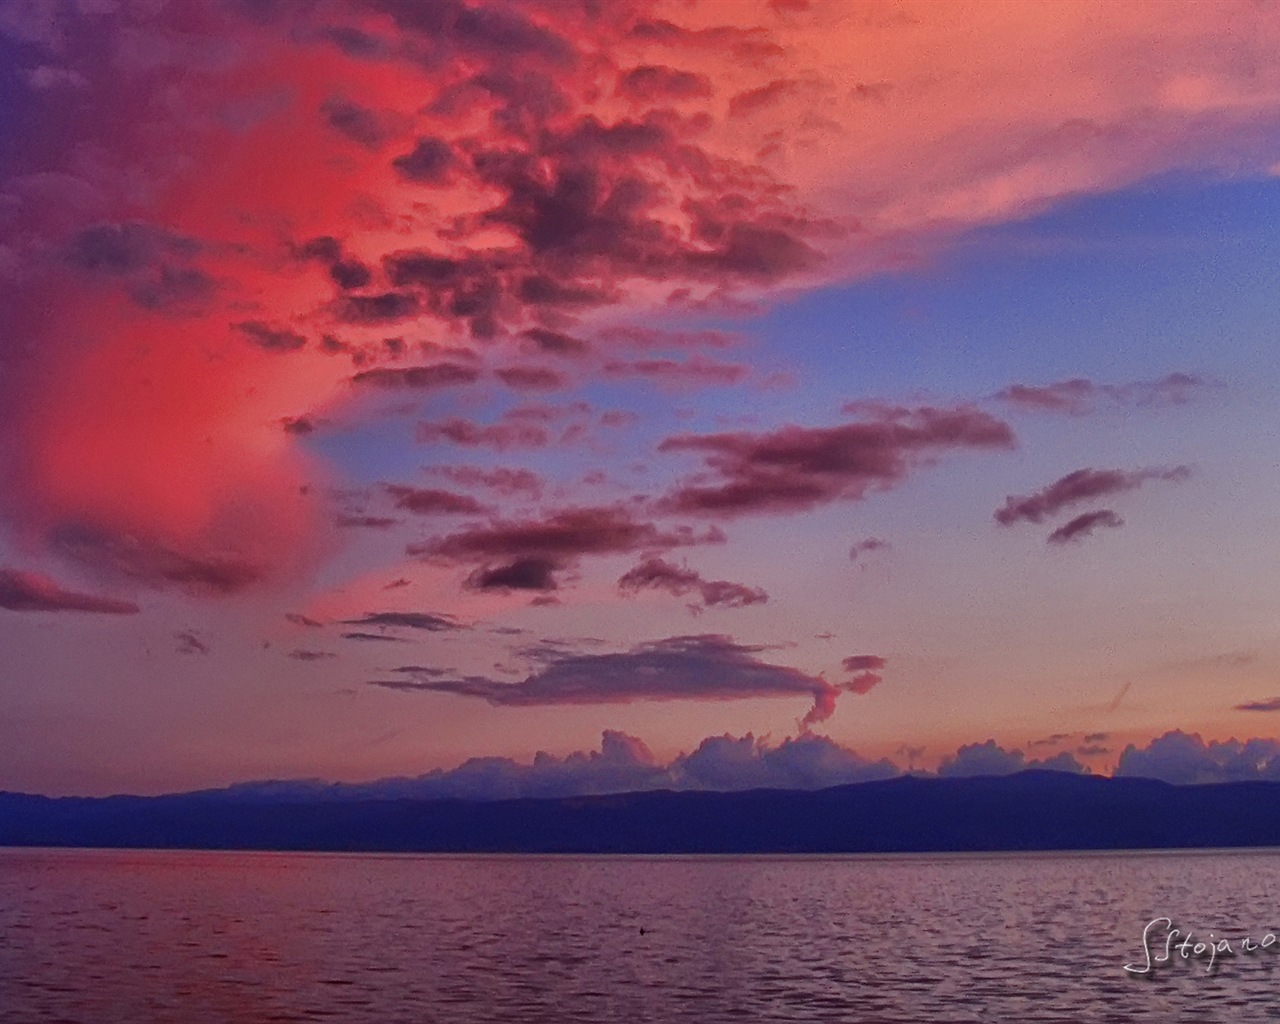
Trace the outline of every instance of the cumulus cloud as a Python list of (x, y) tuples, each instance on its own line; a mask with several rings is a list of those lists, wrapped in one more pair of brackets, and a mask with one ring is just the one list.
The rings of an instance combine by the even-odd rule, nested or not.
[(729, 581), (704, 579), (697, 571), (673, 564), (657, 557), (646, 559), (625, 573), (618, 581), (619, 590), (625, 594), (635, 594), (645, 589), (664, 590), (676, 596), (697, 595), (704, 607), (743, 607), (767, 602), (768, 596), (764, 590)]
[(728, 735), (706, 738), (694, 751), (675, 760), (667, 770), (677, 783), (676, 787), (727, 791), (760, 788), (805, 790), (891, 778), (902, 774), (901, 769), (886, 758), (871, 762), (826, 737), (809, 734), (784, 739), (780, 745), (770, 747), (764, 740), (748, 735), (736, 738)]
[(993, 514), (997, 523), (1006, 527), (1020, 521), (1039, 523), (1072, 505), (1137, 489), (1150, 480), (1181, 482), (1189, 478), (1191, 472), (1188, 466), (1177, 466), (1170, 468), (1148, 468), (1135, 471), (1082, 469), (1069, 473), (1038, 491), (1024, 496), (1008, 496), (1004, 504)]
[(1051, 544), (1066, 544), (1084, 539), (1100, 528), (1118, 528), (1124, 526), (1124, 520), (1112, 510), (1104, 509), (1080, 514), (1049, 534), (1047, 542)]
[(475, 757), (452, 769), (439, 769), (415, 778), (395, 778), (360, 784), (338, 784), (325, 788), (325, 794), (334, 798), (397, 799), (452, 798), (474, 800), (568, 797), (664, 789), (727, 791), (767, 788), (810, 790), (895, 777), (901, 770), (888, 759), (873, 761), (827, 738), (808, 734), (773, 745), (753, 735), (707, 737), (691, 752), (681, 754), (664, 763), (656, 758), (642, 740), (615, 730), (605, 730), (599, 750), (577, 751), (561, 757), (540, 750), (528, 764), (501, 757)]
[(807, 695), (814, 703), (801, 722), (804, 729), (831, 716), (842, 687), (796, 669), (767, 663), (756, 657), (766, 648), (740, 644), (723, 635), (678, 636), (642, 644), (626, 652), (603, 654), (568, 653), (548, 656), (543, 666), (522, 681), (513, 684), (480, 676), (447, 679), (377, 680), (370, 684), (394, 690), (440, 693), (482, 699), (496, 706), (523, 706), (629, 703), (634, 701), (719, 700)]
[(66, 589), (50, 578), (39, 573), (0, 567), (0, 608), (12, 611), (57, 612), (65, 611), (110, 614), (137, 614), (140, 610), (138, 605), (132, 602), (80, 593)]
[(944, 759), (938, 769), (938, 775), (945, 778), (1010, 775), (1021, 771), (1033, 769), (1082, 773), (1087, 771), (1071, 753), (1063, 752), (1047, 759), (1028, 760), (1021, 750), (1006, 750), (990, 739), (985, 742), (961, 746), (955, 754)]
[(752, 513), (802, 511), (837, 500), (862, 500), (871, 490), (893, 488), (914, 468), (950, 451), (1007, 449), (1014, 445), (1014, 436), (1007, 424), (975, 408), (928, 408), (878, 410), (867, 420), (832, 427), (812, 428), (789, 426), (768, 434), (732, 433), (675, 436), (662, 441), (660, 451), (701, 453), (706, 470), (667, 497), (666, 505), (676, 511), (727, 517)]
[[(7, 375), (3, 425), (49, 442), (30, 446), (33, 471), (15, 474), (5, 517), (49, 539), (66, 523), (99, 529), (107, 547), (161, 549), (203, 564), (226, 560), (227, 536), (244, 538), (234, 560), (261, 575), (299, 557), (305, 516), (269, 513), (308, 474), (299, 453), (269, 447), (254, 428), (331, 398), (339, 368), (296, 374), (308, 351), (263, 369), (262, 351), (288, 352), (299, 324), (321, 339), (349, 326), (359, 352), (389, 323), (450, 335), (557, 343), (534, 329), (576, 339), (584, 318), (647, 321), (656, 309), (721, 309), (769, 291), (871, 273), (973, 226), (1025, 217), (1061, 198), (1110, 191), (1169, 169), (1259, 171), (1274, 162), (1277, 27), (1264, 9), (1243, 7), (1230, 19), (1206, 4), (1175, 20), (1110, 7), (1085, 20), (1067, 6), (1038, 19), (994, 19), (976, 44), (967, 10), (945, 18), (923, 8), (894, 26), (873, 22), (878, 45), (866, 47), (867, 18), (848, 18), (841, 5), (718, 5), (555, 5), (446, 0), (422, 4), (212, 4), (192, 23), (181, 6), (18, 5), (9, 32), (50, 52), (27, 60), (29, 85), (92, 82), (75, 131), (60, 131), (65, 97), (34, 95), (32, 146), (44, 186), (79, 201), (24, 201), (22, 230), (8, 233), (34, 252), (59, 253), (82, 231), (109, 224), (87, 247), (117, 245), (115, 266), (62, 262), (24, 292), (34, 359)], [(124, 288), (151, 311), (217, 285), (219, 323), (148, 330), (60, 278), (73, 272)], [(283, 225), (305, 237), (343, 239), (343, 252), (315, 267), (272, 272)], [(371, 365), (358, 384), (423, 390), (470, 382), (466, 373)], [(243, 353), (223, 354), (227, 310), (250, 310), (264, 327)], [(130, 465), (146, 477), (126, 515), (123, 487), (67, 465)], [(182, 210), (183, 231), (162, 223), (148, 240), (121, 219), (161, 195), (150, 214)], [(683, 494), (724, 511), (810, 506), (778, 492), (758, 505), (733, 505), (728, 494)], [(153, 405), (155, 381), (184, 381), (181, 416)], [(264, 478), (281, 481), (279, 492), (229, 527)], [(245, 113), (265, 92), (289, 98), (283, 116)], [(902, 74), (920, 52), (934, 56), (929, 75)], [(41, 393), (39, 408), (9, 402), (9, 391)], [(182, 520), (173, 507), (185, 501), (208, 511)], [(172, 247), (166, 238), (193, 238), (198, 254)], [(91, 342), (62, 341), (93, 322)], [(140, 582), (165, 581), (163, 571), (135, 573)], [(172, 153), (233, 155), (175, 161)], [(129, 131), (145, 108), (148, 131)], [(875, 487), (899, 478), (870, 473)]]
[[(667, 762), (657, 759), (642, 740), (613, 729), (604, 731), (599, 750), (577, 751), (561, 757), (541, 750), (527, 763), (503, 757), (474, 757), (453, 769), (438, 769), (414, 778), (392, 778), (358, 784), (306, 785), (307, 798), (356, 799), (450, 799), (483, 800), (566, 797), (655, 790), (700, 791), (739, 791), (755, 789), (810, 790), (889, 779), (903, 775), (903, 768), (887, 758), (871, 760), (829, 738), (806, 732), (775, 744), (753, 734), (708, 736), (691, 751), (680, 753)], [(1079, 764), (1066, 757), (1051, 762), (1033, 762), (1033, 766), (1048, 770), (1083, 771)], [(281, 783), (252, 783), (240, 788), (270, 787), (278, 794)], [(903, 751), (918, 757), (922, 750)], [(425, 671), (408, 665), (405, 670)]]
[(1154, 739), (1142, 748), (1130, 743), (1122, 752), (1114, 775), (1151, 778), (1180, 785), (1256, 780), (1280, 780), (1280, 740), (1265, 738), (1205, 742), (1198, 733), (1188, 734), (1177, 729)]

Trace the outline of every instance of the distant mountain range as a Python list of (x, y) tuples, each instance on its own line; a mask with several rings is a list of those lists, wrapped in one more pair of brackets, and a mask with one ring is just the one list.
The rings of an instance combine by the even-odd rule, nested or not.
[(902, 777), (811, 791), (653, 791), (569, 798), (472, 801), (453, 799), (346, 799), (302, 785), (254, 786), (159, 797), (56, 798), (0, 792), (0, 845), (332, 851), (675, 854), (944, 852), (1280, 846), (1280, 782), (1241, 782), (1181, 787), (1146, 779), (1027, 771), (1000, 777), (938, 778)]

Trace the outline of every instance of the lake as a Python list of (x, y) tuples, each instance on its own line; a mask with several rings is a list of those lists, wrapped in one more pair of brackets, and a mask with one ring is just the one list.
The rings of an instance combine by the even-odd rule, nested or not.
[[(1278, 947), (1243, 955), (1180, 958), (1141, 977), (1122, 965), (1144, 966), (1142, 929), (1160, 915), (1200, 937), (1264, 940), (1269, 930), (1280, 934), (1280, 852), (788, 858), (463, 857), (0, 849), (0, 1018), (6, 1023), (63, 1021), (131, 1024), (299, 1021), (409, 1023), (769, 1021), (929, 1022), (1240, 1021), (1269, 1011), (1280, 992)], [(1165, 929), (1152, 929), (1152, 955), (1164, 955)]]

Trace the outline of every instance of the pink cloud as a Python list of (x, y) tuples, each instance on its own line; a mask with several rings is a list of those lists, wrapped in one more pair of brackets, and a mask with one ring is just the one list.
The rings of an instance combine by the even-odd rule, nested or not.
[(1072, 505), (1136, 489), (1151, 480), (1182, 482), (1189, 478), (1191, 472), (1188, 466), (1177, 466), (1170, 468), (1151, 468), (1135, 471), (1082, 469), (1069, 473), (1038, 491), (1026, 496), (1009, 496), (1004, 503), (994, 514), (996, 522), (1006, 527), (1020, 521), (1038, 523)]
[(41, 574), (0, 567), (0, 607), (12, 611), (45, 612), (80, 612), (110, 614), (137, 614), (140, 609), (136, 603), (76, 592), (64, 588), (53, 580)]
[(913, 469), (929, 459), (950, 451), (1008, 449), (1015, 441), (1008, 425), (984, 412), (972, 408), (940, 409), (926, 407), (915, 410), (886, 410), (864, 421), (819, 428), (788, 426), (767, 434), (732, 433), (673, 436), (660, 445), (661, 452), (690, 451), (702, 454), (707, 472), (677, 488), (665, 501), (675, 511), (728, 517), (749, 513), (801, 511), (837, 500), (861, 500), (872, 490), (893, 487)]

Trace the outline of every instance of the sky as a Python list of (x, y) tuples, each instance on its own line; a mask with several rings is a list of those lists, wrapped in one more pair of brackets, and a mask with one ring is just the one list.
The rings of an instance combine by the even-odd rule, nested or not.
[(917, 770), (959, 775), (1036, 766), (1193, 780), (1280, 776), (1280, 474), (1280, 347), (1280, 17), (1266, 4), (555, 0), (15, 0), (0, 7), (0, 459), (0, 789), (56, 794), (157, 793), (267, 779), (455, 778), (582, 777), (575, 791), (634, 785), (819, 784)]

